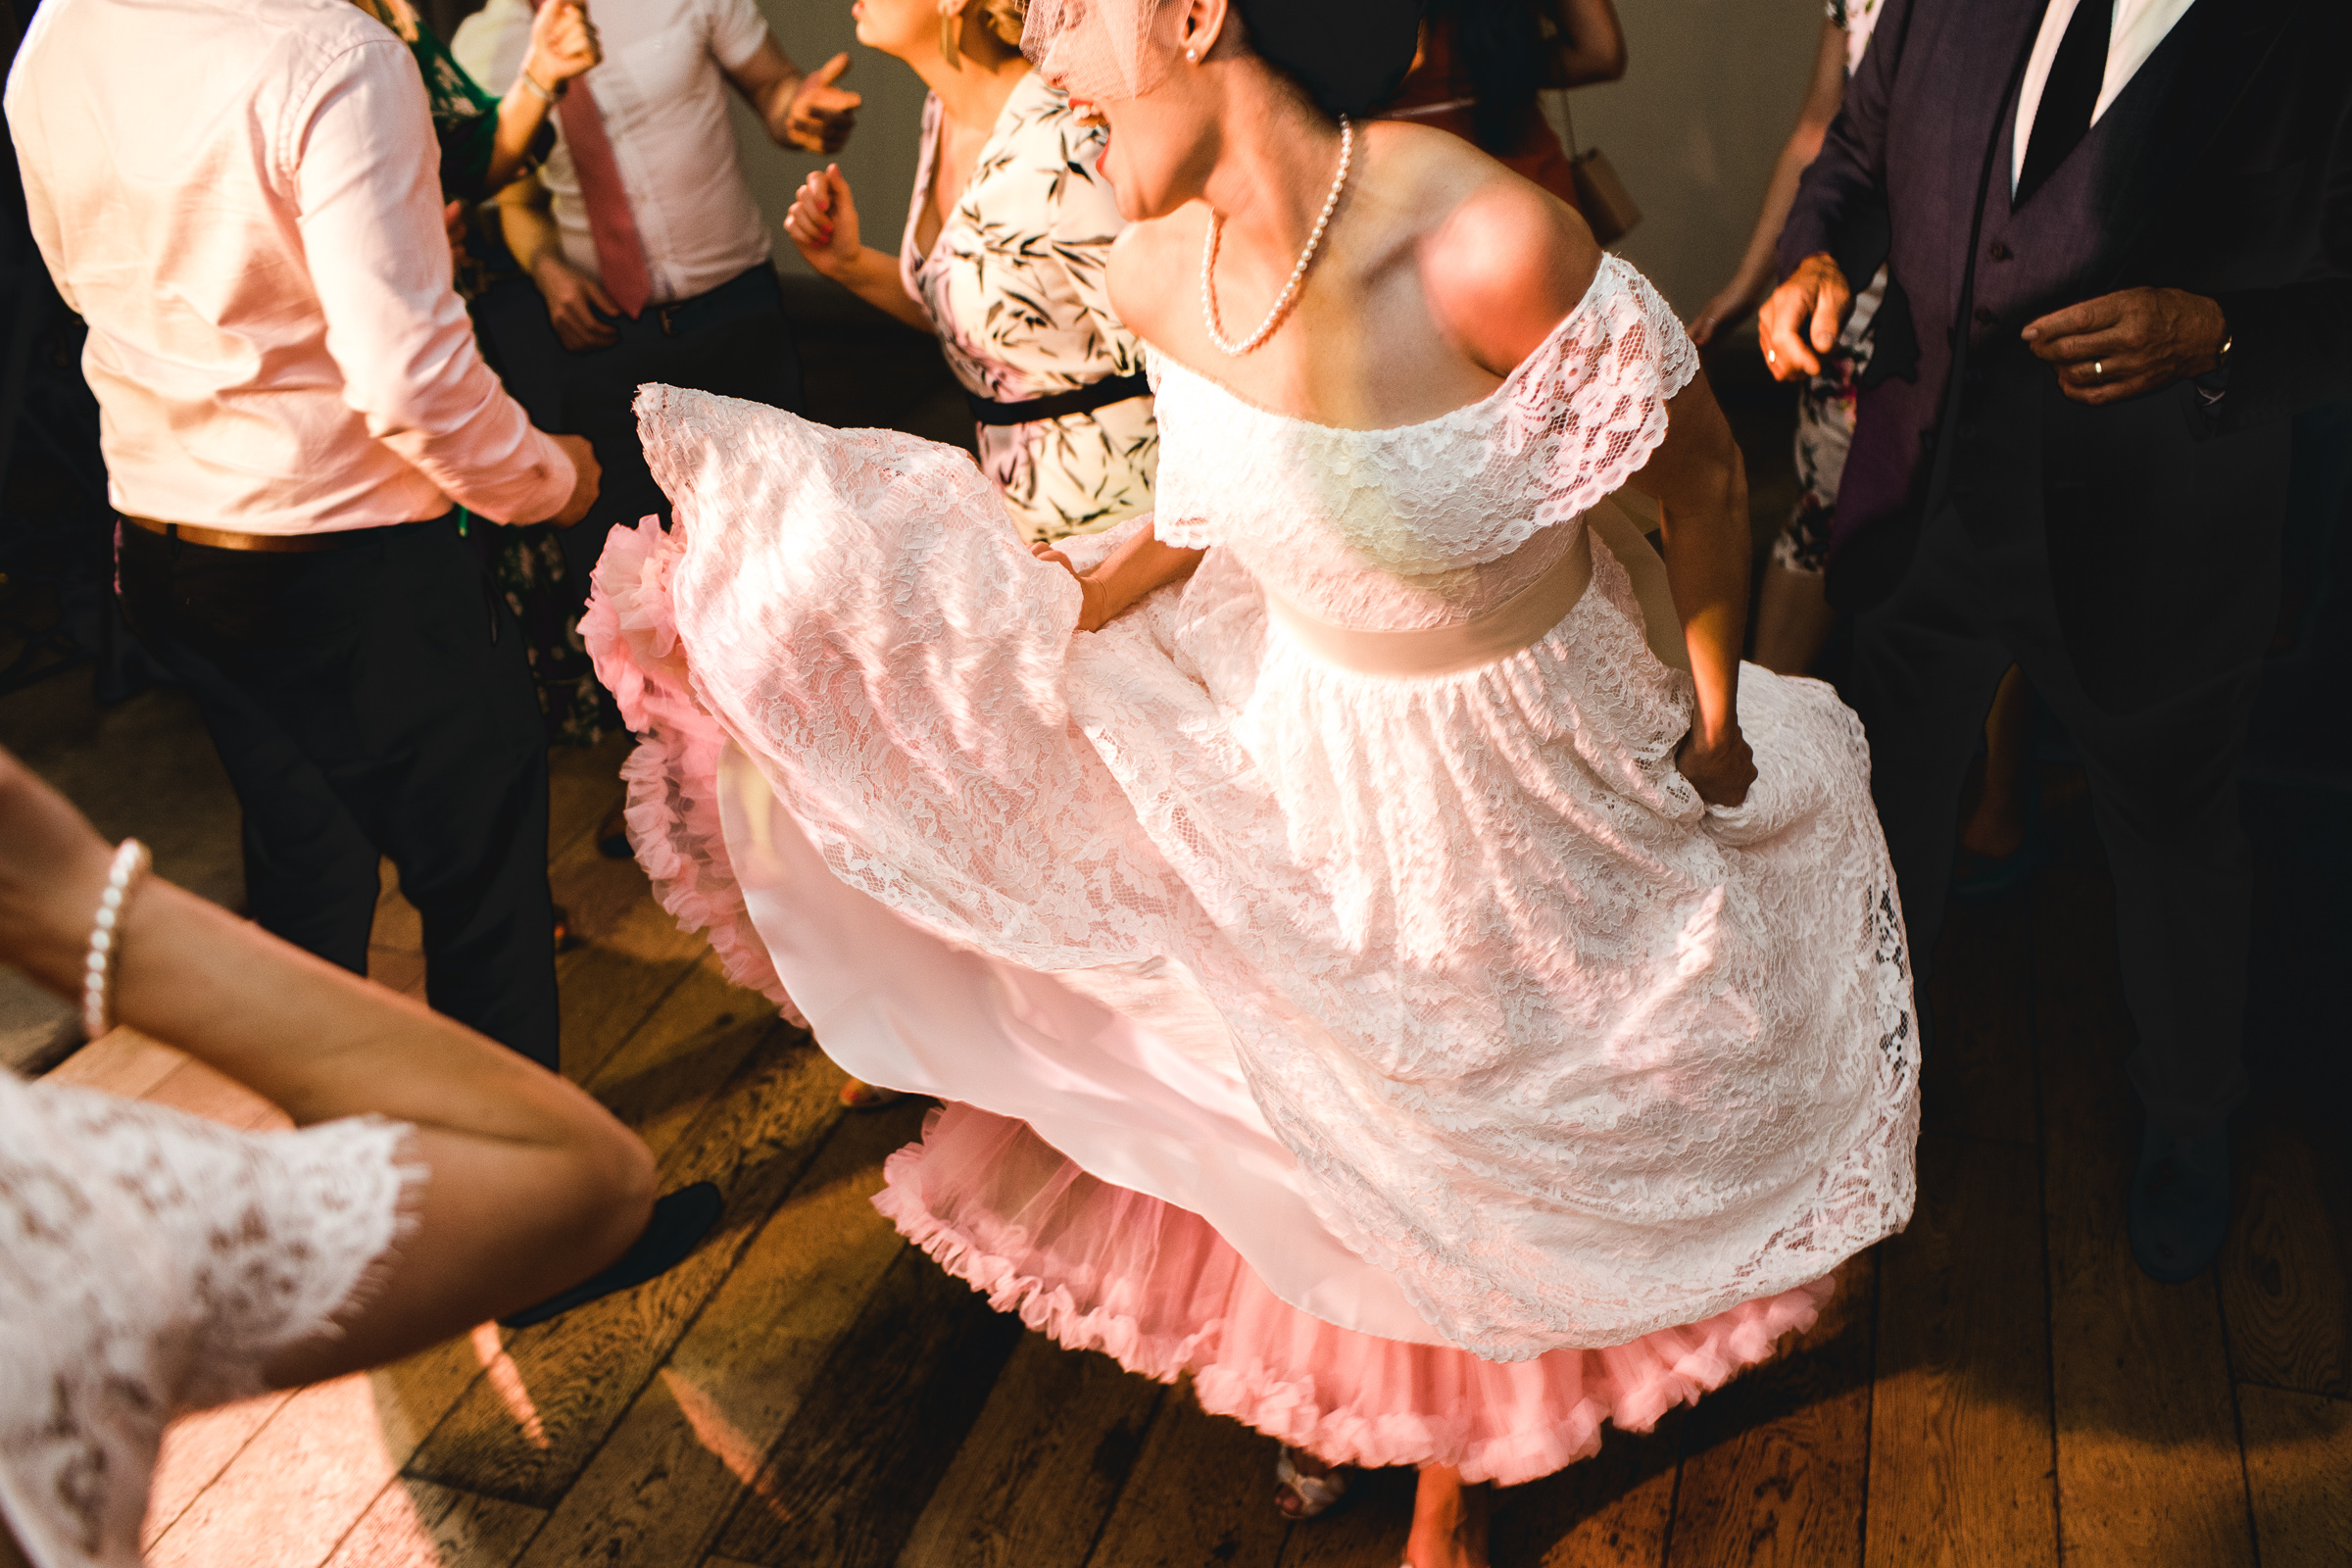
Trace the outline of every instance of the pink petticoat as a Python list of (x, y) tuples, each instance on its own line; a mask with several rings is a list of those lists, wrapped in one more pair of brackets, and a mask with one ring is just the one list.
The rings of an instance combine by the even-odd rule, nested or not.
[(1338, 1328), (1281, 1301), (1203, 1218), (1086, 1174), (1020, 1122), (953, 1102), (927, 1119), (923, 1140), (891, 1156), (875, 1205), (942, 1266), (1065, 1348), (1105, 1351), (1126, 1368), (1167, 1383), (1190, 1373), (1200, 1404), (1334, 1463), (1378, 1467), (1438, 1463), (1459, 1467), (1466, 1480), (1514, 1484), (1535, 1479), (1598, 1451), (1602, 1421), (1636, 1432), (1774, 1354), (1781, 1336), (1812, 1327), (1835, 1288), (1825, 1279), (1612, 1348), (1557, 1350), (1524, 1362), (1492, 1362), (1455, 1348), (1409, 1344)]

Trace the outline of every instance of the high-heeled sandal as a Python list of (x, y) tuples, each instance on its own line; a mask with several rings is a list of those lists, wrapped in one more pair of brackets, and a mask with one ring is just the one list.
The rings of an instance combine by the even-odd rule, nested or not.
[[(1314, 1518), (1337, 1504), (1348, 1493), (1348, 1478), (1345, 1470), (1335, 1467), (1319, 1475), (1306, 1474), (1298, 1469), (1293, 1459), (1294, 1450), (1286, 1446), (1280, 1450), (1275, 1468), (1277, 1510), (1294, 1522)], [(1296, 1511), (1284, 1505), (1281, 1499), (1286, 1492), (1299, 1500)]]

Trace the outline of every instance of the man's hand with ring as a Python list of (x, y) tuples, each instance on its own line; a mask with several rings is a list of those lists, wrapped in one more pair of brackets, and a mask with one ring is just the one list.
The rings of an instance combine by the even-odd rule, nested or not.
[(1758, 335), (1775, 378), (1784, 382), (1821, 373), (1820, 356), (1835, 346), (1853, 293), (1837, 262), (1824, 252), (1806, 258), (1765, 302), (1759, 314)]
[(2061, 389), (2070, 400), (2096, 407), (2135, 397), (2217, 368), (2230, 334), (2227, 320), (2218, 303), (2207, 297), (2168, 288), (2140, 287), (2095, 298), (2041, 317), (2026, 326), (2021, 335), (2037, 357), (2056, 367)]

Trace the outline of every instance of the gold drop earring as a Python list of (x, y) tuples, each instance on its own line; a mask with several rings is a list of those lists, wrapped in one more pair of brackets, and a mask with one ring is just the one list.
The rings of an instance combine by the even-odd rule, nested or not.
[(960, 71), (960, 54), (958, 45), (960, 17), (958, 12), (943, 10), (940, 15), (940, 46), (943, 57), (951, 69)]

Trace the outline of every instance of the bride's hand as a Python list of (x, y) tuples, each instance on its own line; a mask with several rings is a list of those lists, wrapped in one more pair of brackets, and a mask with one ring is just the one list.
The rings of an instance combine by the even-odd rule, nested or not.
[(1108, 619), (1107, 592), (1103, 585), (1079, 572), (1066, 555), (1045, 542), (1038, 541), (1031, 544), (1032, 555), (1037, 560), (1060, 566), (1071, 573), (1080, 585), (1082, 596), (1081, 609), (1076, 630), (1091, 632), (1099, 630)]
[(1677, 768), (1708, 804), (1734, 808), (1743, 803), (1757, 775), (1750, 748), (1735, 724), (1727, 735), (1712, 745), (1702, 745), (1695, 729), (1685, 737), (1676, 754)]

